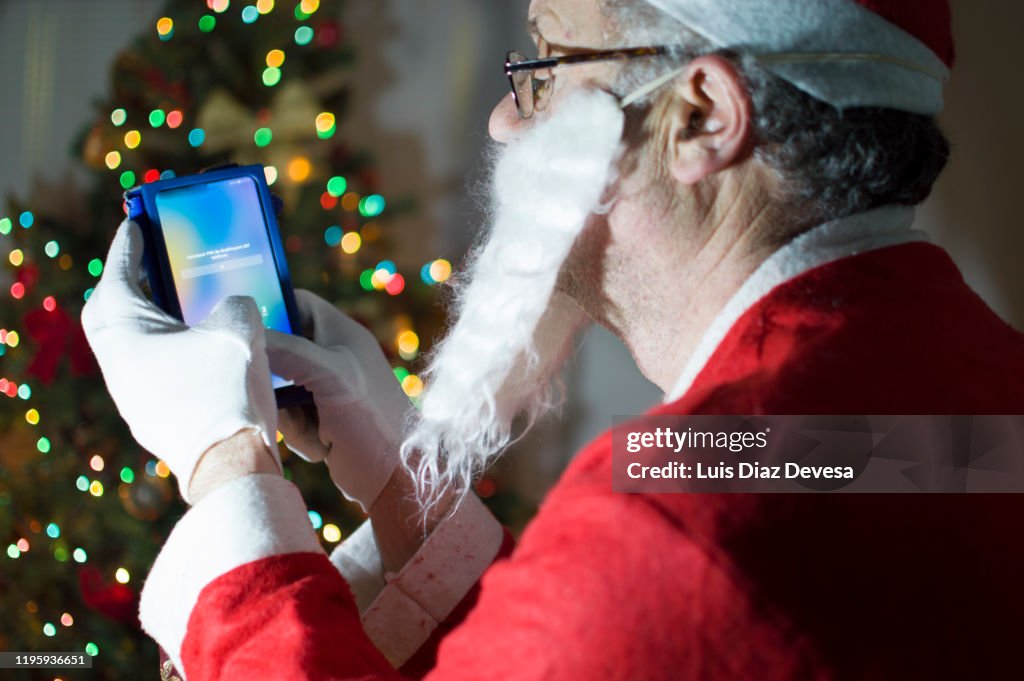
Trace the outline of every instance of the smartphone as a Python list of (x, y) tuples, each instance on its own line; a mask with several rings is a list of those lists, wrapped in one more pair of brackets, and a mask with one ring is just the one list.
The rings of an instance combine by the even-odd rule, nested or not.
[[(145, 242), (144, 264), (155, 304), (190, 326), (201, 323), (220, 301), (231, 295), (249, 295), (255, 300), (267, 328), (286, 333), (301, 333), (296, 303), (277, 224), (277, 207), (266, 183), (263, 166), (258, 165), (226, 167), (193, 175), (151, 182), (129, 190), (125, 195), (125, 211), (141, 228)], [(305, 389), (274, 375), (272, 380), (278, 405), (282, 407), (311, 401), (311, 396)]]

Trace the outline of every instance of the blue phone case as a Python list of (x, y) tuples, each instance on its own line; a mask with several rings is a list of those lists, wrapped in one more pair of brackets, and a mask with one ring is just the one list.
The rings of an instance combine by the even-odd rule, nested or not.
[[(125, 210), (129, 218), (137, 223), (142, 231), (144, 242), (143, 264), (147, 274), (155, 304), (176, 318), (183, 320), (183, 314), (175, 286), (156, 202), (156, 196), (163, 191), (243, 177), (253, 179), (256, 186), (268, 239), (281, 288), (289, 322), (295, 335), (302, 334), (294, 292), (281, 241), (277, 217), (281, 205), (279, 199), (271, 194), (266, 183), (263, 165), (222, 167), (193, 175), (157, 181), (132, 188), (125, 193)], [(313, 397), (302, 387), (293, 385), (275, 389), (275, 396), (279, 407), (311, 402)]]

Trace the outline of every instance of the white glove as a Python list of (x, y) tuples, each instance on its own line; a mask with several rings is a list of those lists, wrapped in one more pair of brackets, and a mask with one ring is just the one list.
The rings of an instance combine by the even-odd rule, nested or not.
[(264, 329), (259, 311), (251, 298), (236, 296), (224, 299), (202, 323), (191, 328), (157, 308), (143, 294), (138, 284), (143, 247), (142, 235), (137, 225), (125, 220), (113, 240), (102, 277), (82, 312), (83, 327), (115, 404), (141, 446), (165, 461), (177, 478), (182, 495), (188, 501), (188, 488), (197, 462), (209, 448), (245, 429), (258, 430), (276, 459), (275, 437), (277, 412), (266, 354)]
[(326, 460), (333, 481), (347, 498), (358, 502), (368, 511), (398, 466), (403, 427), (411, 406), (374, 336), (365, 328), (322, 299), (307, 291), (296, 290), (296, 298), (304, 331), (314, 340), (272, 331), (267, 332), (267, 351), (273, 372), (306, 388), (314, 397), (315, 415), (294, 406), (282, 412), (280, 428), (290, 449), (309, 461)]

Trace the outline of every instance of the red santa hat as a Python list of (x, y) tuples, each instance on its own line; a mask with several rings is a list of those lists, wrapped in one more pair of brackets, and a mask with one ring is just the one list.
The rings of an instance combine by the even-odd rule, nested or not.
[(937, 114), (943, 107), (943, 89), (955, 57), (948, 0), (647, 0), (650, 4), (673, 17), (720, 48), (729, 48), (753, 55), (768, 70), (815, 97), (839, 108), (870, 106), (884, 107), (924, 114)]

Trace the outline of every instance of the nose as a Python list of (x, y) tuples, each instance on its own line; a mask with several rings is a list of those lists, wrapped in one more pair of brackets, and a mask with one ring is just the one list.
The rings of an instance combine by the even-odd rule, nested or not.
[(489, 120), (489, 135), (496, 141), (502, 144), (506, 144), (514, 140), (518, 133), (518, 129), (524, 121), (519, 118), (512, 92), (500, 100), (493, 110)]

